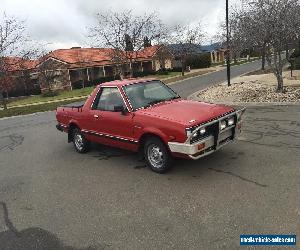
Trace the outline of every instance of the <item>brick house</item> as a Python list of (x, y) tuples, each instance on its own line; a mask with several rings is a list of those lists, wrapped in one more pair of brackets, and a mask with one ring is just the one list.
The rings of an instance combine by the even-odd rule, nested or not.
[(201, 46), (202, 45), (190, 43), (184, 43), (182, 44), (170, 44), (168, 45), (168, 49), (171, 51), (174, 56), (174, 59), (172, 63), (173, 64), (173, 68), (181, 68), (182, 66), (182, 61), (181, 57), (184, 56), (186, 57), (196, 55), (201, 55), (204, 53)]
[(1, 66), (0, 70), (2, 74), (0, 85), (1, 85), (1, 90), (5, 96), (20, 96), (34, 94), (40, 94), (40, 88), (38, 83), (38, 79), (35, 70), (35, 68), (38, 62), (37, 60), (27, 60), (20, 57), (3, 57), (0, 61)]
[[(108, 48), (85, 48), (75, 47), (70, 49), (61, 49), (53, 51), (42, 57), (36, 67), (39, 77), (39, 81), (42, 92), (50, 89), (66, 89), (71, 90), (74, 88), (79, 88), (102, 82), (111, 80), (115, 78), (118, 64), (114, 59), (113, 56), (115, 54), (113, 50)], [(128, 63), (122, 66), (125, 73), (129, 71), (130, 67), (135, 72), (152, 72), (157, 71), (162, 67), (168, 69), (172, 69), (172, 54), (166, 50), (166, 48), (161, 45), (157, 45), (144, 48), (144, 49), (132, 55), (133, 63)]]
[(206, 45), (202, 46), (202, 50), (205, 52), (210, 53), (211, 57), (211, 62), (214, 63), (223, 63), (225, 62), (226, 50), (222, 44), (220, 43), (214, 43), (210, 45)]

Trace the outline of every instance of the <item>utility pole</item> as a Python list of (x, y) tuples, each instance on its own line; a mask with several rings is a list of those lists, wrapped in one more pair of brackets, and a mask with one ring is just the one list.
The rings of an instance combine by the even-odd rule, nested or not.
[(227, 37), (226, 52), (226, 57), (227, 73), (227, 80), (228, 86), (232, 85), (230, 83), (230, 48), (229, 44), (230, 40), (229, 35), (229, 5), (228, 1), (230, 0), (226, 0), (226, 28), (227, 32), (226, 39)]

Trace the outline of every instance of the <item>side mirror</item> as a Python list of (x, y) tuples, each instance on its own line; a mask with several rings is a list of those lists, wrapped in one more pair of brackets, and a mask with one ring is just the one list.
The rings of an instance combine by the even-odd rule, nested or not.
[(114, 112), (121, 112), (122, 115), (125, 115), (127, 113), (127, 109), (122, 105), (115, 105), (114, 108)]

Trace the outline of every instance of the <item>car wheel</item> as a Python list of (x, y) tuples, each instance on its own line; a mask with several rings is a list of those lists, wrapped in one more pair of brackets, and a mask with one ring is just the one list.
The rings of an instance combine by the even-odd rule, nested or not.
[(90, 146), (90, 143), (84, 136), (78, 128), (77, 128), (73, 130), (73, 143), (75, 148), (77, 152), (81, 153), (85, 153), (89, 150)]
[(146, 142), (144, 146), (144, 156), (147, 164), (151, 169), (153, 171), (159, 173), (164, 173), (170, 169), (172, 162), (172, 157), (164, 143), (159, 139), (154, 137), (150, 137)]

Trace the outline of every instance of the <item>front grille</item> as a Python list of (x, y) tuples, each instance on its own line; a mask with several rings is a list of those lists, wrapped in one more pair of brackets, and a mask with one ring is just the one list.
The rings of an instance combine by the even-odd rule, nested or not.
[(227, 143), (228, 142), (233, 140), (233, 136), (232, 135), (228, 137), (220, 141), (219, 140), (219, 144), (220, 146)]
[(218, 122), (211, 124), (205, 127), (206, 132), (204, 134), (200, 134), (200, 129), (198, 132), (196, 136), (192, 138), (190, 142), (191, 142), (191, 144), (195, 143), (206, 138), (207, 137), (211, 135), (216, 135), (217, 132), (218, 134), (219, 127)]
[[(206, 131), (205, 132), (204, 134), (201, 134), (199, 129), (195, 137), (192, 137), (190, 141), (191, 144), (193, 144), (202, 140), (208, 137), (209, 136), (214, 136), (215, 141), (215, 145), (217, 145), (218, 137), (220, 133), (230, 127), (234, 127), (236, 125), (237, 119), (236, 115), (232, 115), (234, 116), (230, 116), (223, 119), (218, 120), (209, 125), (204, 127)], [(222, 130), (220, 132), (220, 124), (223, 120), (227, 126)], [(229, 125), (228, 121), (230, 118), (234, 118), (234, 124), (230, 125)], [(193, 129), (194, 130), (203, 124), (199, 124), (198, 126), (194, 126)]]

